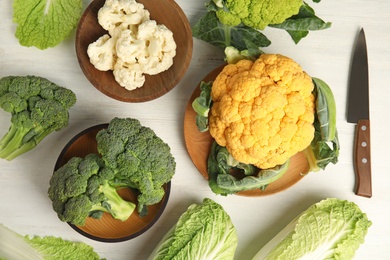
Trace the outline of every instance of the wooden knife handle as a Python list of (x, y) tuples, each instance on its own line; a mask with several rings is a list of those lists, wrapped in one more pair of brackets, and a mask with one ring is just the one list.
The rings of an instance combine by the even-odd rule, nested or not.
[(354, 162), (355, 171), (357, 179), (356, 187), (355, 191), (356, 195), (362, 196), (370, 198), (372, 195), (371, 165), (370, 140), (370, 120), (358, 120), (355, 136)]

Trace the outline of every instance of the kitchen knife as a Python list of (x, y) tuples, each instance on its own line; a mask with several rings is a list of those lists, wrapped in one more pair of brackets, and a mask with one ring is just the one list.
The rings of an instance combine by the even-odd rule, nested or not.
[(368, 197), (372, 197), (371, 169), (370, 142), (370, 131), (369, 108), (369, 77), (368, 66), (367, 49), (364, 31), (362, 28), (359, 33), (353, 54), (350, 72), (348, 100), (347, 122), (357, 124), (356, 126), (353, 161), (354, 167), (357, 180), (355, 194), (361, 196)]

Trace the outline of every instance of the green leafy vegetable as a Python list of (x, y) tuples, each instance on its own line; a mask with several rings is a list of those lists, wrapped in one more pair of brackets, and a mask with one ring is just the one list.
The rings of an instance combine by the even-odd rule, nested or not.
[(222, 206), (210, 199), (205, 198), (202, 204), (194, 204), (188, 207), (187, 211), (182, 214), (175, 225), (165, 235), (149, 257), (148, 260), (188, 259), (233, 260), (238, 241), (238, 238), (236, 230), (229, 216)]
[(312, 79), (315, 86), (316, 92), (316, 112), (321, 131), (322, 139), (327, 142), (335, 139), (337, 134), (336, 123), (336, 105), (333, 93), (329, 86), (323, 80), (313, 77)]
[(225, 147), (220, 146), (214, 141), (211, 148), (207, 163), (208, 168), (209, 186), (215, 194), (224, 195), (224, 196), (247, 190), (259, 189), (264, 190), (267, 185), (275, 181), (284, 175), (287, 171), (290, 164), (290, 160), (283, 164), (269, 169), (259, 169), (253, 165), (241, 163), (234, 159)]
[(225, 174), (229, 174), (232, 169), (238, 169), (242, 170), (245, 176), (249, 176), (254, 174), (259, 171), (258, 170), (255, 166), (249, 164), (245, 164), (238, 161), (230, 154), (226, 148), (227, 147), (223, 147), (219, 146), (220, 147), (216, 147), (216, 159), (218, 163), (218, 168), (220, 173)]
[(256, 254), (253, 260), (284, 259), (353, 259), (356, 251), (363, 242), (368, 230), (372, 223), (355, 203), (334, 198), (329, 198), (313, 205), (303, 212), (289, 224)]
[(244, 25), (231, 26), (221, 23), (216, 16), (215, 12), (208, 12), (202, 17), (201, 17), (193, 27), (192, 32), (194, 37), (209, 43), (215, 46), (219, 47), (223, 49), (228, 46), (233, 46), (239, 50), (250, 49), (248, 50), (257, 49), (260, 47), (267, 47), (271, 43), (267, 37), (259, 31)]
[(333, 94), (330, 88), (323, 80), (312, 77), (315, 86), (316, 106), (316, 112), (314, 124), (315, 130), (315, 135), (309, 147), (304, 150), (304, 153), (309, 163), (310, 171), (318, 171), (325, 168), (330, 163), (336, 164), (338, 161), (340, 147), (337, 133), (336, 120), (336, 106)]
[(192, 107), (197, 114), (196, 117), (196, 124), (200, 132), (204, 132), (208, 131), (208, 117), (212, 101), (211, 96), (211, 92), (212, 82), (208, 82), (208, 83), (202, 81), (200, 84), (200, 94), (192, 103)]
[(229, 46), (225, 48), (225, 60), (226, 60), (228, 64), (234, 64), (241, 60), (245, 59), (255, 61), (260, 55), (264, 53), (260, 48), (255, 48), (248, 50), (249, 49), (239, 51), (239, 50), (231, 46)]
[(35, 76), (8, 76), (0, 79), (0, 107), (11, 114), (11, 125), (8, 131), (0, 140), (0, 158), (11, 160), (31, 150), (43, 140), (46, 136), (55, 131), (59, 131), (67, 126), (69, 122), (69, 115), (68, 110), (76, 103), (76, 96), (71, 90), (61, 87), (50, 81), (44, 78)]
[(8, 260), (15, 259), (23, 259), (34, 260), (45, 259), (50, 260), (77, 259), (99, 260), (100, 259), (99, 255), (95, 252), (93, 248), (85, 243), (68, 241), (58, 237), (50, 236), (43, 237), (33, 236), (34, 237), (24, 236), (24, 237), (0, 224), (0, 259)]
[(14, 11), (13, 14), (13, 19), (17, 26), (15, 35), (19, 40), (20, 44), (27, 47), (34, 46), (40, 49), (44, 49), (55, 46), (64, 40), (77, 25), (81, 16), (82, 6), (82, 0), (15, 0), (13, 4)]
[(303, 3), (300, 9), (298, 14), (291, 17), (287, 19), (283, 22), (278, 24), (270, 24), (269, 27), (272, 27), (286, 30), (291, 36), (295, 43), (298, 43), (300, 40), (308, 35), (309, 31), (319, 30), (326, 29), (331, 27), (331, 22), (326, 22), (321, 19), (315, 15), (315, 11), (307, 3)]

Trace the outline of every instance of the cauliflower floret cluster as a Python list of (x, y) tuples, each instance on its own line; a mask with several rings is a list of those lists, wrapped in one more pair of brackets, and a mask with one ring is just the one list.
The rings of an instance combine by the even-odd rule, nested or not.
[(97, 70), (105, 71), (112, 70), (116, 81), (123, 87), (128, 90), (132, 90), (143, 86), (145, 81), (145, 74), (154, 75), (162, 72), (170, 68), (173, 64), (173, 59), (176, 54), (176, 44), (173, 37), (173, 33), (165, 25), (159, 24), (154, 20), (151, 20), (149, 11), (145, 9), (143, 4), (139, 3), (134, 0), (107, 0), (98, 13), (98, 22), (108, 33), (102, 36), (94, 42), (89, 45), (87, 52), (91, 62)]
[(225, 147), (235, 159), (242, 163), (251, 164), (263, 169), (267, 169), (284, 163), (292, 156), (308, 147), (314, 137), (314, 117), (315, 107), (313, 91), (314, 87), (311, 77), (303, 71), (301, 67), (293, 60), (284, 56), (276, 54), (263, 54), (256, 61), (242, 60), (235, 64), (230, 64), (226, 66), (213, 82), (211, 95), (213, 102), (210, 115), (209, 127), (210, 133), (218, 144)]

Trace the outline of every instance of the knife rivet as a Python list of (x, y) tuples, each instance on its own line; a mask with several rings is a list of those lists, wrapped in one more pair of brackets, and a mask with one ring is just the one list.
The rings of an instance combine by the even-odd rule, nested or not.
[(363, 162), (364, 164), (368, 162), (369, 161), (365, 158), (363, 158), (362, 160), (362, 164)]
[(362, 147), (366, 147), (367, 145), (367, 143), (366, 142), (362, 142), (361, 145)]
[(362, 131), (366, 131), (367, 128), (364, 124), (361, 128)]

